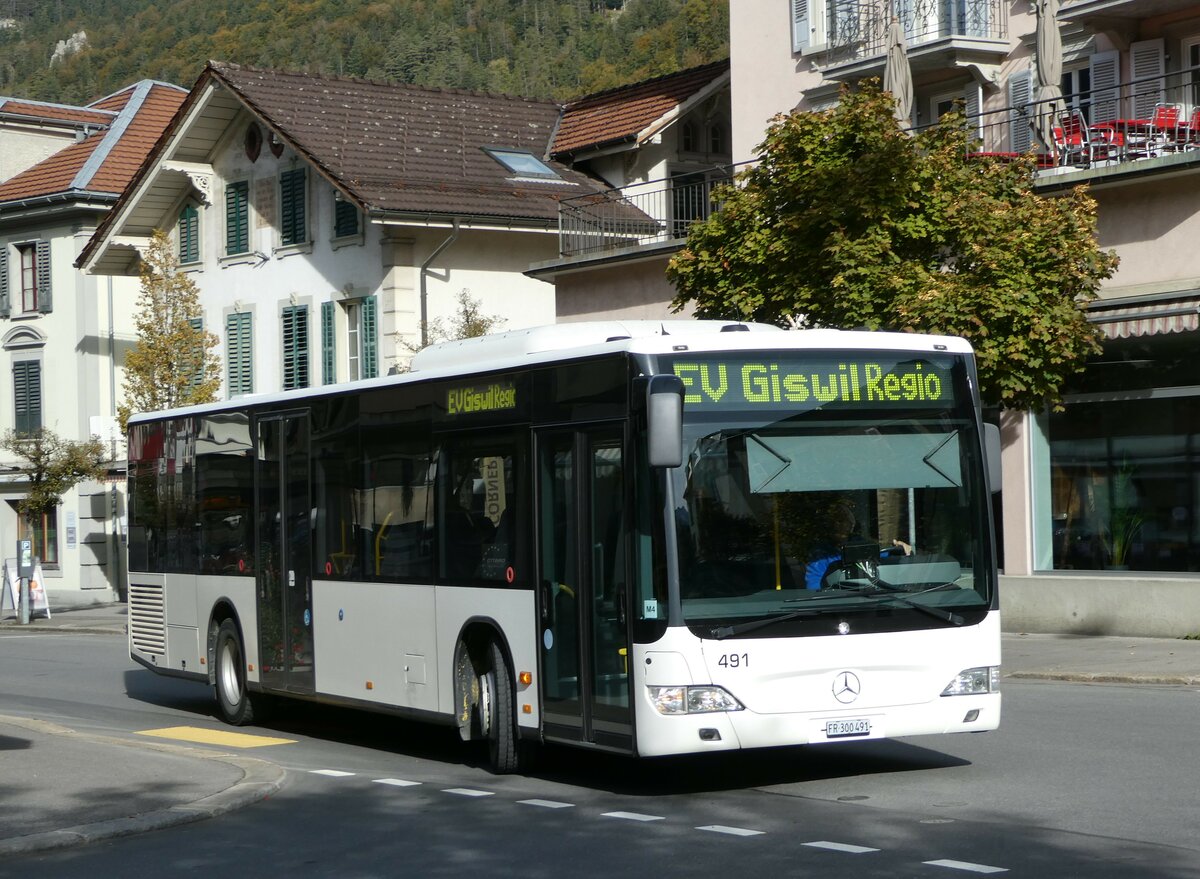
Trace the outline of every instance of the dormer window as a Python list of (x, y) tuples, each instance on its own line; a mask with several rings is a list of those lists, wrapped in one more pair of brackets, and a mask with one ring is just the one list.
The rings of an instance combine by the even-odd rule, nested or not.
[(527, 150), (495, 147), (482, 147), (483, 151), (508, 170), (519, 177), (557, 180), (561, 177), (557, 172)]

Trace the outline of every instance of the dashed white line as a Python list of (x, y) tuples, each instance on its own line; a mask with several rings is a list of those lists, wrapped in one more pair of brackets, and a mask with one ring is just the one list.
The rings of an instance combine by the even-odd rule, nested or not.
[(320, 775), (330, 777), (353, 777), (356, 773), (330, 769), (319, 769), (317, 770), (310, 770), (311, 774)]
[(835, 842), (827, 841), (813, 841), (804, 843), (805, 846), (847, 853), (858, 854), (877, 852), (880, 849), (868, 847)]
[(720, 833), (730, 835), (747, 837), (749, 836), (762, 835), (764, 831), (721, 825), (696, 826), (697, 830)]
[(452, 788), (443, 790), (442, 792), (467, 797), (484, 797), (493, 796), (494, 792), (463, 788)]
[(422, 782), (393, 778), (381, 778), (372, 780), (375, 783), (399, 787), (420, 786)]
[(648, 822), (664, 820), (663, 816), (655, 816), (638, 813), (621, 811), (601, 813), (603, 817), (607, 817), (642, 822)]
[(1008, 872), (1007, 868), (986, 865), (947, 859), (922, 862), (927, 865), (936, 866), (983, 874), (990, 874)]
[(576, 804), (563, 802), (540, 799), (527, 799), (516, 801), (520, 804), (552, 809), (572, 808)]

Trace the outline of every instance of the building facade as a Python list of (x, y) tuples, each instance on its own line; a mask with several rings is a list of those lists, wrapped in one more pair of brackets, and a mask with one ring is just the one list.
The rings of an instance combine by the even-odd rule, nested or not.
[(144, 80), (83, 107), (0, 97), (0, 433), (30, 434), (44, 428), (71, 442), (97, 435), (106, 441), (111, 479), (104, 483), (84, 483), (67, 492), (58, 509), (29, 523), (15, 509), (29, 488), (18, 457), (0, 452), (0, 543), (3, 559), (14, 559), (17, 539), (29, 538), (41, 563), (51, 608), (61, 600), (72, 604), (111, 601), (122, 585), (121, 544), (124, 508), (123, 444), (115, 441), (116, 406), (124, 356), (133, 339), (132, 313), (138, 290), (137, 278), (89, 278), (75, 271), (74, 262), (182, 101), (186, 92), (169, 84)]
[(1088, 311), (1104, 335), (1104, 350), (1068, 388), (1063, 412), (1001, 413), (1005, 441), (1001, 523), (1006, 627), (1023, 630), (1180, 636), (1200, 632), (1200, 468), (1196, 424), (1200, 416), (1200, 387), (1195, 364), (1200, 342), (1200, 267), (1194, 245), (1200, 230), (1200, 4), (1176, 0), (1063, 0), (1049, 22), (1061, 47), (1061, 105), (1039, 100), (1037, 3), (993, 0), (779, 0), (730, 8), (734, 161), (751, 159), (770, 119), (776, 113), (828, 107), (842, 86), (884, 73), (887, 27), (894, 18), (903, 25), (914, 86), (910, 125), (929, 125), (958, 103), (979, 135), (979, 151), (1003, 156), (1034, 150), (1039, 156), (1036, 189), (1049, 197), (1070, 187), (1087, 185), (1098, 204), (1100, 246), (1117, 252), (1121, 264)]

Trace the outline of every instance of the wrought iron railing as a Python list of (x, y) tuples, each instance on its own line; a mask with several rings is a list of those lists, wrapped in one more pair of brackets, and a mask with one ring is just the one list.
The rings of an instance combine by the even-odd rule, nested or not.
[(978, 136), (978, 153), (1002, 156), (1036, 152), (1043, 172), (1053, 168), (1099, 168), (1193, 152), (1200, 160), (1200, 66), (1159, 76), (1137, 78), (1128, 82), (1064, 95), (1062, 101), (1030, 101), (981, 113), (967, 119)]
[(561, 200), (559, 207), (560, 254), (565, 257), (583, 255), (629, 247), (663, 244), (685, 238), (692, 223), (707, 217), (714, 208), (713, 193), (715, 186), (730, 181), (734, 169), (728, 165), (627, 187), (612, 189), (601, 193)]
[(903, 26), (909, 49), (940, 40), (955, 38), (1007, 40), (1009, 3), (1004, 0), (830, 0), (827, 13), (827, 63), (836, 64), (882, 56), (886, 53), (886, 40), (891, 21), (896, 18)]

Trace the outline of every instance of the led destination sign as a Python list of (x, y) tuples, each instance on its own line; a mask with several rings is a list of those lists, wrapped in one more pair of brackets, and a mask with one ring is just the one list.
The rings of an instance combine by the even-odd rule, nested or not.
[(446, 404), (446, 413), (451, 416), (475, 413), (482, 413), (514, 410), (517, 405), (517, 394), (515, 386), (510, 382), (497, 382), (485, 385), (453, 388), (447, 391)]
[(782, 407), (794, 404), (876, 407), (945, 405), (953, 401), (953, 386), (949, 365), (917, 359), (861, 358), (828, 358), (740, 360), (674, 360), (673, 371), (684, 382), (684, 405), (703, 408), (733, 408)]

